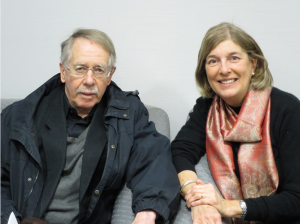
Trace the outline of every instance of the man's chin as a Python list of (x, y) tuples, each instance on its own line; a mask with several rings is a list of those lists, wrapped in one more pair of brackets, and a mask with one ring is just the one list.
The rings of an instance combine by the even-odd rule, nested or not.
[(80, 104), (79, 108), (83, 110), (88, 110), (93, 108), (97, 103), (95, 102), (87, 102)]

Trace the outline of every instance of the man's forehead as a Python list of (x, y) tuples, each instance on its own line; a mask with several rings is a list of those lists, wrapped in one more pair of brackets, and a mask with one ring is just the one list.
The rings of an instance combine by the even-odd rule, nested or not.
[(79, 42), (90, 42), (91, 44), (95, 43), (93, 44), (98, 44), (96, 42), (88, 38), (82, 37), (78, 37), (74, 39), (74, 43)]
[(92, 46), (99, 47), (103, 49), (108, 52), (106, 48), (102, 45), (93, 40), (87, 38), (81, 37), (79, 37), (74, 40), (72, 48), (77, 46), (81, 46), (85, 44), (90, 44)]
[(83, 64), (87, 63), (85, 59), (91, 58), (89, 59), (95, 59), (97, 58), (102, 61), (96, 62), (103, 66), (107, 66), (108, 65), (110, 56), (108, 51), (101, 45), (92, 40), (85, 38), (81, 38), (81, 37), (75, 39), (71, 50), (71, 60), (75, 60), (76, 64)]

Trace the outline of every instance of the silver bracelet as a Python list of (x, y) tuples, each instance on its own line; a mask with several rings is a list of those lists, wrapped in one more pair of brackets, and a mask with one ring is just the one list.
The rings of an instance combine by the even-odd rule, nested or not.
[(195, 183), (197, 181), (195, 180), (190, 180), (186, 182), (181, 186), (180, 190), (180, 194), (182, 192), (183, 188), (187, 185), (191, 183)]
[(242, 213), (239, 219), (240, 220), (244, 220), (245, 217), (247, 212), (247, 208), (246, 204), (243, 200), (239, 200), (240, 204), (240, 206), (242, 209)]

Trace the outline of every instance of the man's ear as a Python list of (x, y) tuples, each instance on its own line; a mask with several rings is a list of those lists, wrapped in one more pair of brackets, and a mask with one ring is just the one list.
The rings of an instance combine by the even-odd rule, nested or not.
[(59, 67), (60, 65), (60, 74), (61, 82), (64, 83), (66, 82), (66, 70), (62, 63), (60, 61)]
[(111, 70), (109, 78), (108, 76), (108, 81), (107, 86), (110, 85), (112, 78), (113, 75), (116, 69), (116, 67), (113, 67)]

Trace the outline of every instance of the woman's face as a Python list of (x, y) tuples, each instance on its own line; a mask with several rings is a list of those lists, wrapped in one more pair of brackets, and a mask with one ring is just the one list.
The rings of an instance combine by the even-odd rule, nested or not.
[(218, 95), (229, 105), (234, 107), (241, 106), (244, 98), (248, 91), (252, 74), (255, 70), (257, 60), (253, 59), (249, 60), (247, 53), (238, 45), (231, 40), (225, 40), (220, 43), (210, 52), (206, 58), (206, 63), (205, 67), (208, 80), (209, 83), (214, 92)]

